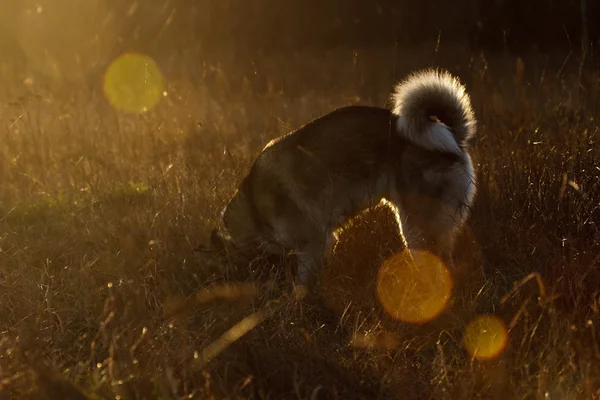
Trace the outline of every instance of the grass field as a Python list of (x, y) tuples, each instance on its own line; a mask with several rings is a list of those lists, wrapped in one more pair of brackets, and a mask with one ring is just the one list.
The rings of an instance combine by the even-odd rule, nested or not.
[[(165, 399), (169, 398), (372, 399), (600, 399), (600, 80), (593, 59), (582, 65), (575, 55), (540, 56), (476, 55), (442, 45), (436, 53), (433, 45), (418, 49), (349, 49), (277, 55), (242, 65), (204, 63), (186, 58), (156, 61), (164, 72), (165, 92), (157, 106), (138, 116), (114, 110), (105, 99), (99, 74), (85, 82), (57, 82), (3, 68), (0, 114), (0, 399)], [(222, 207), (265, 142), (337, 107), (352, 104), (385, 105), (394, 82), (413, 69), (439, 65), (459, 75), (471, 93), (480, 129), (472, 150), (479, 180), (476, 204), (456, 252), (453, 297), (444, 312), (427, 324), (415, 325), (393, 321), (376, 301), (374, 283), (378, 266), (400, 246), (385, 208), (368, 212), (343, 233), (334, 261), (323, 273), (323, 305), (293, 303), (289, 296), (290, 268), (261, 262), (243, 268), (216, 257), (197, 257), (192, 250), (205, 243)], [(462, 345), (466, 325), (476, 317), (490, 314), (502, 319), (509, 334), (506, 348), (491, 360), (475, 360)]]

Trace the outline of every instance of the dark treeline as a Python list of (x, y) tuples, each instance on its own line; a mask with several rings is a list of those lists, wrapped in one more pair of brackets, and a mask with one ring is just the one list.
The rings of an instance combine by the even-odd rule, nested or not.
[[(93, 6), (103, 11), (98, 13), (99, 38), (110, 50), (110, 54), (103, 54), (99, 69), (104, 67), (117, 55), (124, 51), (140, 51), (149, 53), (159, 61), (184, 59), (198, 61), (228, 60), (234, 63), (266, 57), (273, 53), (306, 50), (326, 49), (341, 46), (360, 49), (394, 45), (429, 45), (439, 39), (442, 46), (454, 43), (471, 51), (504, 52), (520, 55), (530, 52), (565, 54), (582, 50), (582, 37), (587, 37), (587, 49), (597, 54), (600, 47), (600, 0), (390, 0), (217, 0), (178, 0), (156, 1), (124, 0), (97, 0)], [(6, 0), (0, 18), (0, 51), (8, 56), (3, 62), (18, 65), (25, 57), (18, 43), (18, 15), (35, 15), (31, 4), (15, 0)], [(58, 1), (51, 3), (57, 16), (72, 3)], [(110, 28), (101, 29), (106, 21), (110, 21)], [(35, 28), (42, 33), (44, 24)]]
[(375, 45), (393, 43), (415, 43), (440, 39), (446, 41), (464, 41), (473, 47), (493, 50), (524, 51), (531, 49), (546, 51), (557, 48), (581, 49), (582, 26), (587, 25), (589, 42), (597, 43), (600, 36), (600, 0), (586, 0), (587, 10), (583, 19), (581, 11), (582, 0), (464, 0), (458, 1), (436, 0), (419, 1), (379, 0), (375, 1), (357, 0), (256, 0), (250, 1), (228, 0), (213, 1), (175, 0), (174, 4), (185, 17), (199, 40), (209, 47), (232, 43), (249, 51), (285, 49), (303, 47), (329, 47), (339, 45)]

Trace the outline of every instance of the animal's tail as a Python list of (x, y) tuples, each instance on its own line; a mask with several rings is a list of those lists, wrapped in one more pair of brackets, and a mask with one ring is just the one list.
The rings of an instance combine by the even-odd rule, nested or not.
[(454, 152), (465, 150), (469, 140), (476, 134), (476, 121), (469, 96), (466, 92), (465, 88), (456, 77), (445, 71), (429, 69), (412, 74), (404, 81), (396, 85), (392, 98), (393, 112), (401, 116), (398, 127), (399, 133), (421, 146), (435, 150)]

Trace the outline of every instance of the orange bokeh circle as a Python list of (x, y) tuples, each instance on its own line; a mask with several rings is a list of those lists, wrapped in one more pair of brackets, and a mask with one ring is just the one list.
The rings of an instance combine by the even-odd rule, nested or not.
[(398, 320), (416, 324), (421, 324), (432, 320), (444, 310), (451, 296), (453, 284), (451, 276), (447, 268), (439, 258), (431, 253), (424, 250), (404, 250), (387, 259), (381, 267), (378, 274), (376, 292), (378, 300), (389, 315)]

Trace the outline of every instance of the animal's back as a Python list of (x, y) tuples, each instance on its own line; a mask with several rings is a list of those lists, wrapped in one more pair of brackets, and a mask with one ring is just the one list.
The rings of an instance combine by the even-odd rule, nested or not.
[(339, 226), (350, 215), (376, 204), (370, 204), (373, 198), (383, 197), (390, 184), (387, 180), (390, 176), (388, 172), (397, 158), (403, 140), (395, 131), (398, 117), (388, 110), (376, 107), (350, 106), (333, 111), (268, 144), (254, 164), (250, 173), (252, 184), (252, 196), (260, 214), (265, 215), (273, 212), (281, 216), (296, 208), (313, 220), (330, 227)]
[(354, 182), (373, 179), (381, 174), (381, 169), (387, 167), (389, 161), (395, 159), (396, 141), (401, 140), (395, 132), (397, 116), (387, 109), (367, 106), (349, 106), (337, 110), (318, 118), (285, 136), (274, 141), (264, 149), (256, 163), (288, 173), (293, 177), (295, 185), (305, 186), (307, 189), (331, 186), (334, 181), (341, 182), (345, 181)]

